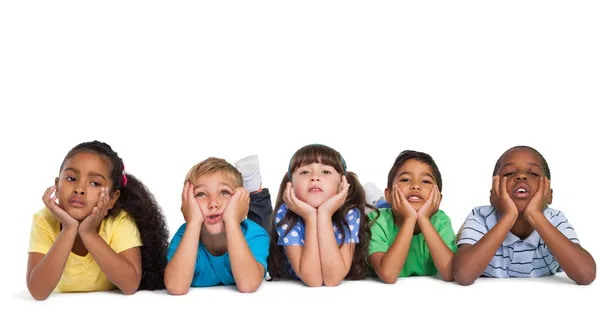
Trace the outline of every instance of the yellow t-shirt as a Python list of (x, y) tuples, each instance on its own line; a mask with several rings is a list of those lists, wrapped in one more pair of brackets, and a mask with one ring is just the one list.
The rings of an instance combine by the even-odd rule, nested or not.
[[(86, 256), (79, 256), (70, 251), (61, 279), (54, 290), (58, 292), (85, 292), (111, 290), (116, 288), (101, 270), (89, 252)], [(126, 211), (122, 211), (117, 217), (108, 216), (101, 222), (99, 234), (116, 253), (142, 245), (140, 234), (135, 221)], [(61, 230), (61, 224), (45, 206), (43, 209), (34, 214), (29, 246), (29, 252), (35, 252), (46, 254), (52, 246)]]

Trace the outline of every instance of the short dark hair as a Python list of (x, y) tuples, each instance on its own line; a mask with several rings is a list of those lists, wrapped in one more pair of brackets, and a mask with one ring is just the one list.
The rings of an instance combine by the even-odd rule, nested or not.
[(533, 148), (528, 146), (514, 146), (503, 153), (497, 161), (495, 167), (494, 166), (493, 176), (497, 175), (501, 167), (500, 163), (503, 157), (508, 153), (514, 150), (519, 149), (527, 149), (533, 152), (538, 155), (541, 160), (542, 164), (542, 168), (544, 172), (548, 179), (551, 179), (551, 175), (550, 170), (548, 164), (546, 160), (540, 152)]
[(397, 173), (404, 163), (410, 159), (414, 159), (427, 164), (432, 168), (432, 172), (440, 192), (442, 191), (442, 177), (437, 165), (431, 156), (427, 153), (410, 150), (405, 150), (400, 153), (397, 157), (392, 167), (389, 172), (388, 177), (388, 181), (387, 188), (390, 189), (392, 188)]

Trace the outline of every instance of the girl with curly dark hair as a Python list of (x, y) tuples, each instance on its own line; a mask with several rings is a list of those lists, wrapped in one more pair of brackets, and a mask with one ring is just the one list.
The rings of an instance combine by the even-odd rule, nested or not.
[(45, 207), (34, 215), (31, 231), (26, 281), (31, 295), (38, 300), (46, 299), (52, 292), (84, 292), (109, 290), (117, 288), (124, 294), (132, 294), (139, 290), (164, 289), (164, 271), (166, 264), (166, 252), (168, 244), (168, 232), (163, 214), (152, 194), (137, 178), (125, 171), (123, 160), (105, 143), (94, 141), (79, 144), (69, 151), (62, 163), (54, 186), (47, 189), (43, 196)]

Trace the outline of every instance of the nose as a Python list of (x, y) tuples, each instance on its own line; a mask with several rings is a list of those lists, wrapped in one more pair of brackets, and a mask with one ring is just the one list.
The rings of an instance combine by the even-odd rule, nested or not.
[(523, 173), (519, 174), (518, 174), (516, 178), (517, 181), (523, 181), (527, 180), (527, 176)]
[(209, 202), (208, 207), (211, 210), (217, 209), (219, 208), (219, 204), (218, 201), (213, 199)]
[(85, 190), (81, 187), (79, 183), (78, 182), (74, 189), (74, 193), (80, 195), (85, 195)]
[(311, 177), (311, 181), (320, 181), (320, 178), (318, 174), (314, 173)]
[(420, 190), (422, 189), (420, 185), (417, 183), (413, 183), (412, 185), (411, 183), (410, 189), (413, 190)]

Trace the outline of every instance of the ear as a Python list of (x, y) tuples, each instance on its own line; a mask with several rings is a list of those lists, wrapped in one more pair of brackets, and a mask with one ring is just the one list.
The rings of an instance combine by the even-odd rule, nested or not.
[(59, 179), (57, 176), (55, 179), (55, 187), (58, 188)]
[(117, 201), (120, 195), (120, 190), (116, 190), (115, 192), (110, 194), (109, 209), (109, 210), (113, 208)]
[(391, 191), (389, 188), (385, 188), (384, 193), (385, 199), (387, 203), (391, 202), (391, 197), (390, 199)]
[(548, 205), (552, 204), (553, 196), (553, 189), (551, 189), (550, 192), (549, 199), (547, 203)]

